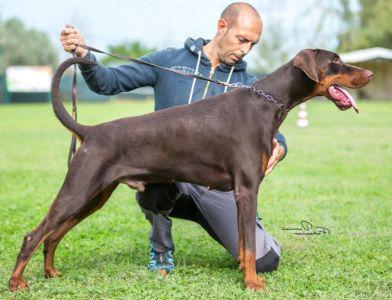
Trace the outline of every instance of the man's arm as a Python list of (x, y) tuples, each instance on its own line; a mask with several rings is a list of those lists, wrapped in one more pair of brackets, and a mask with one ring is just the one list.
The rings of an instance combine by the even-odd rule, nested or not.
[[(97, 93), (107, 95), (112, 95), (133, 90), (145, 86), (154, 86), (156, 81), (157, 74), (151, 67), (134, 63), (127, 64), (116, 67), (105, 67), (98, 63), (94, 55), (90, 51), (85, 57), (97, 63), (96, 66), (79, 65), (81, 73), (90, 89)], [(158, 51), (142, 57), (141, 60), (156, 63), (153, 59), (158, 55)]]
[[(145, 86), (154, 86), (156, 79), (156, 73), (153, 68), (146, 66), (133, 63), (128, 64), (117, 67), (105, 67), (99, 64), (93, 54), (82, 48), (77, 46), (79, 44), (84, 44), (84, 38), (81, 32), (77, 29), (70, 25), (66, 25), (66, 26), (61, 33), (60, 38), (61, 43), (65, 51), (75, 51), (75, 54), (79, 57), (85, 57), (97, 63), (97, 66), (91, 66), (81, 65), (79, 66), (83, 76), (90, 89), (97, 93), (107, 95), (113, 95), (122, 92), (130, 91), (137, 88)], [(145, 61), (156, 63), (161, 56), (161, 52), (155, 52), (140, 58)]]

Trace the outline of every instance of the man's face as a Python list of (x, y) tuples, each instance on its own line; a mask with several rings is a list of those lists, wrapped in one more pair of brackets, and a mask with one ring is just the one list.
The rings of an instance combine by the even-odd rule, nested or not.
[(246, 55), (258, 41), (259, 41), (262, 29), (262, 25), (259, 19), (253, 17), (245, 16), (240, 15), (237, 21), (229, 27), (221, 28), (221, 36), (219, 40), (219, 51), (218, 55), (221, 62), (229, 65), (233, 65)]

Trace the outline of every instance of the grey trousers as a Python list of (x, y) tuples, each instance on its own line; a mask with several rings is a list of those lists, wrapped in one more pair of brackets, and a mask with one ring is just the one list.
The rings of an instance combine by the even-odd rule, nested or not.
[[(237, 208), (234, 197), (233, 192), (223, 192), (215, 190), (210, 190), (204, 187), (188, 183), (162, 183), (157, 184), (148, 184), (144, 192), (137, 193), (137, 199), (142, 208), (147, 203), (175, 203), (167, 217), (161, 214), (154, 214), (148, 211), (143, 210), (152, 227), (150, 235), (150, 241), (155, 251), (160, 252), (164, 252), (171, 249), (174, 253), (175, 248), (172, 237), (171, 232), (172, 223), (169, 217), (179, 218), (192, 221), (198, 223), (206, 230), (209, 235), (219, 243), (236, 259), (238, 250)], [(277, 269), (281, 253), (281, 250), (277, 242), (265, 231), (260, 218), (256, 219), (256, 272), (269, 272)]]

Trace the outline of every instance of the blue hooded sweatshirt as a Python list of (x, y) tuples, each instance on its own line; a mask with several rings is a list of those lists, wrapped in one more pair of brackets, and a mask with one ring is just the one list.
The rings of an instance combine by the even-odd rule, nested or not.
[[(198, 101), (208, 97), (217, 95), (227, 91), (227, 87), (213, 83), (195, 79), (152, 67), (134, 63), (130, 63), (116, 67), (105, 67), (99, 64), (93, 67), (84, 65), (80, 65), (82, 75), (91, 90), (99, 94), (110, 95), (114, 95), (123, 92), (127, 92), (145, 86), (150, 86), (154, 88), (155, 106), (155, 110), (159, 110)], [(220, 64), (213, 70), (209, 60), (203, 51), (203, 46), (210, 41), (200, 38), (196, 39), (188, 38), (183, 48), (168, 48), (164, 50), (151, 53), (139, 58), (142, 60), (158, 65), (215, 79), (229, 83), (239, 83), (250, 85), (256, 81), (256, 77), (246, 72), (246, 62), (241, 59), (232, 66)], [(285, 149), (285, 153), (287, 153), (287, 145), (284, 137), (279, 131), (276, 136), (278, 141)], [(94, 55), (90, 51), (86, 57), (95, 62), (97, 61)]]

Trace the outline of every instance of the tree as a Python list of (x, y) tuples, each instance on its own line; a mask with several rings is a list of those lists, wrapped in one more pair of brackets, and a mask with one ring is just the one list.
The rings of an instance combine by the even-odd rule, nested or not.
[(279, 1), (267, 1), (260, 4), (259, 10), (264, 12), (268, 17), (268, 21), (264, 22), (263, 27), (264, 27), (260, 42), (256, 49), (256, 56), (254, 62), (254, 67), (252, 68), (252, 72), (260, 74), (266, 74), (271, 72), (288, 60), (290, 52), (289, 51), (289, 46), (286, 42), (289, 34), (282, 24), (280, 15), (276, 14), (287, 4), (285, 0)]
[(257, 59), (254, 61), (255, 65), (255, 72), (263, 74), (267, 74), (274, 70), (279, 66), (288, 61), (289, 56), (289, 52), (284, 46), (285, 36), (284, 31), (281, 26), (277, 23), (275, 23), (274, 26), (270, 26), (266, 31), (265, 37), (263, 37), (262, 44), (257, 50)]
[[(150, 48), (142, 44), (141, 42), (137, 41), (126, 41), (115, 45), (111, 45), (107, 48), (109, 48), (109, 52), (131, 57), (134, 58), (139, 58), (139, 57), (156, 50), (155, 48)], [(107, 56), (103, 58), (99, 61), (104, 65), (108, 65), (114, 63), (118, 63), (119, 61), (118, 59), (108, 56)]]
[(53, 67), (57, 66), (58, 58), (57, 54), (46, 33), (32, 29), (26, 29), (23, 23), (16, 18), (11, 18), (4, 22), (0, 22), (0, 52), (2, 56), (1, 59), (2, 63), (0, 67), (0, 72), (3, 73), (8, 66), (15, 65), (50, 65)]
[[(390, 0), (359, 0), (360, 10), (357, 15), (348, 9), (346, 13), (349, 18), (356, 20), (347, 25), (349, 25), (346, 30), (339, 35), (339, 51), (347, 51), (372, 47), (381, 47), (392, 48), (392, 25), (390, 19), (392, 15), (392, 5)], [(348, 0), (341, 0), (341, 2), (348, 2)]]

